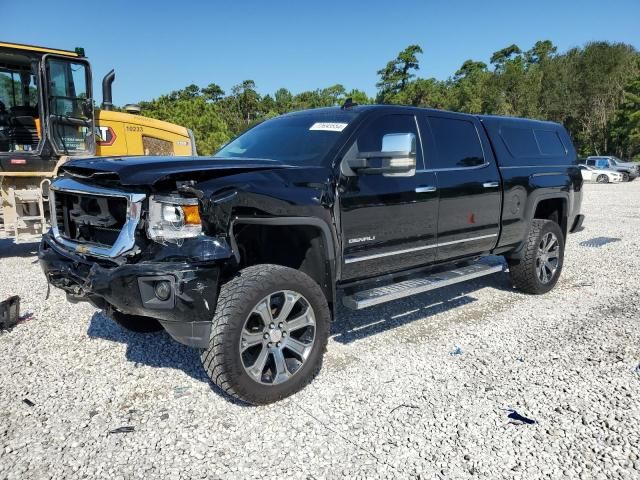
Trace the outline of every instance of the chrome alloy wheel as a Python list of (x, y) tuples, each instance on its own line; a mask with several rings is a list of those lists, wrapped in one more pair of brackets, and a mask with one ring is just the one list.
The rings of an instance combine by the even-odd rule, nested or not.
[(560, 245), (558, 239), (555, 234), (551, 232), (547, 232), (541, 239), (538, 248), (536, 260), (536, 269), (539, 280), (544, 284), (550, 283), (559, 267), (559, 259)]
[(243, 367), (248, 375), (256, 382), (268, 385), (275, 385), (285, 382), (298, 372), (307, 359), (314, 345), (316, 320), (313, 309), (304, 296), (293, 291), (283, 290), (269, 295), (256, 304), (245, 321), (241, 335), (239, 348)]

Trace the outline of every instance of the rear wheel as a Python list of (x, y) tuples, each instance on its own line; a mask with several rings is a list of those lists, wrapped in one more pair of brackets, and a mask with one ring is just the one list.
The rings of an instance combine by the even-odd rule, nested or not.
[(144, 316), (128, 315), (112, 309), (113, 310), (107, 311), (107, 315), (124, 329), (138, 333), (149, 333), (159, 331), (163, 329), (160, 323), (156, 319)]
[(550, 291), (557, 282), (563, 266), (564, 244), (564, 238), (559, 225), (555, 222), (549, 220), (533, 219), (526, 243), (523, 257), (518, 261), (509, 261), (511, 278), (514, 286), (525, 293), (540, 294)]
[(232, 280), (222, 286), (214, 318), (209, 348), (202, 352), (203, 366), (212, 381), (229, 394), (251, 404), (267, 404), (291, 395), (305, 387), (320, 370), (328, 338), (330, 314), (325, 296), (318, 285), (309, 277), (300, 271), (277, 265), (256, 265), (244, 269)]
[(603, 174), (601, 174), (597, 176), (596, 181), (598, 183), (608, 183), (609, 180), (607, 175)]

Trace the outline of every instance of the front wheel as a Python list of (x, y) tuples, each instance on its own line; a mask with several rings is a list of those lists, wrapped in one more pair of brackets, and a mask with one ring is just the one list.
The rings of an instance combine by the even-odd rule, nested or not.
[(624, 182), (628, 182), (630, 181), (630, 177), (628, 173), (624, 172), (622, 174), (622, 181)]
[(551, 290), (557, 282), (563, 266), (564, 246), (564, 238), (560, 226), (555, 222), (549, 220), (533, 219), (522, 257), (519, 261), (509, 261), (509, 267), (512, 281), (515, 287), (526, 293), (533, 294), (542, 294)]
[(222, 286), (217, 304), (209, 346), (201, 355), (204, 368), (213, 382), (230, 395), (252, 404), (268, 404), (293, 394), (305, 387), (320, 370), (328, 338), (330, 314), (326, 299), (318, 284), (305, 274), (297, 270), (277, 265), (263, 265), (250, 266), (240, 271), (238, 275)]
[(609, 180), (607, 175), (603, 174), (601, 174), (596, 178), (596, 182), (601, 184), (608, 183)]

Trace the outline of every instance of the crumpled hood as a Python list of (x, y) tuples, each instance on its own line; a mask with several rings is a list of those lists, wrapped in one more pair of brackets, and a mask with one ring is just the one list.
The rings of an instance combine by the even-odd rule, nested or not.
[(73, 160), (61, 166), (61, 171), (73, 177), (84, 179), (91, 179), (107, 181), (116, 181), (125, 186), (152, 186), (160, 181), (172, 178), (186, 178), (192, 175), (199, 179), (220, 177), (250, 171), (266, 169), (293, 168), (276, 160), (254, 159), (233, 159), (210, 157), (143, 156), (135, 157), (99, 157)]

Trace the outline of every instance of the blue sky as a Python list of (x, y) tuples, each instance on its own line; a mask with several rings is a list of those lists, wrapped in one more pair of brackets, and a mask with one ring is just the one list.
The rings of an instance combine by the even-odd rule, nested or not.
[(373, 96), (377, 79), (376, 71), (407, 45), (416, 43), (422, 46), (420, 76), (444, 79), (453, 74), (464, 61), (470, 58), (487, 62), (493, 52), (513, 43), (526, 50), (539, 39), (551, 39), (562, 51), (595, 40), (621, 41), (640, 47), (640, 0), (539, 0), (535, 2), (496, 0), (472, 1), (462, 0), (324, 1), (182, 1), (168, 0), (52, 1), (30, 0), (27, 13), (23, 0), (0, 0), (2, 19), (1, 40), (71, 49), (83, 45), (93, 66), (95, 98), (100, 99), (100, 79), (111, 68), (115, 68), (114, 103), (121, 105), (155, 97), (193, 83), (202, 86), (214, 81), (226, 90), (245, 79), (253, 79), (263, 95), (283, 86), (295, 92), (342, 83), (347, 89), (360, 88)]

